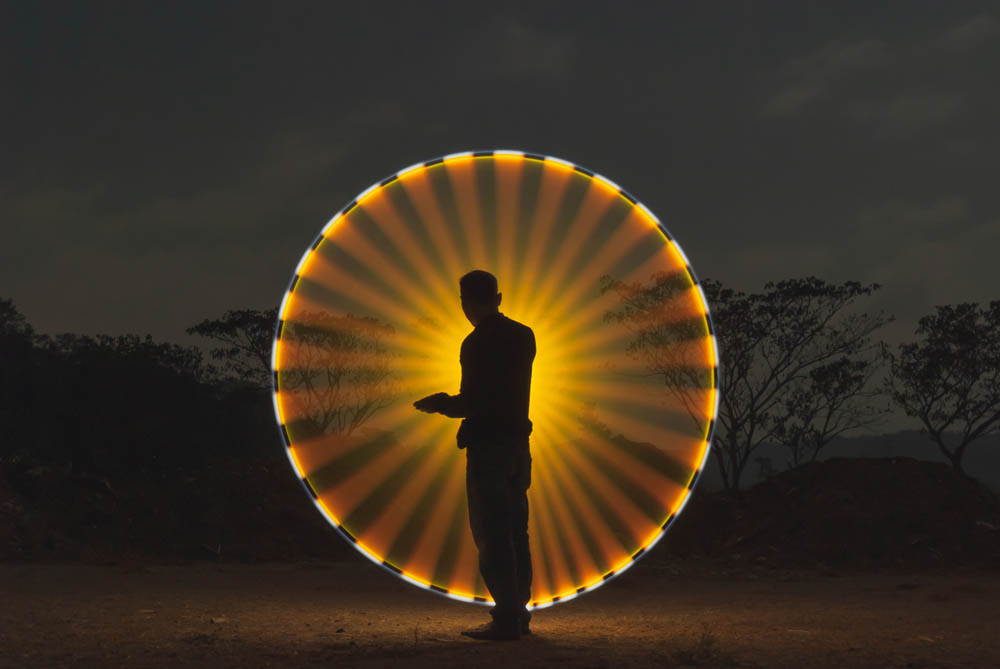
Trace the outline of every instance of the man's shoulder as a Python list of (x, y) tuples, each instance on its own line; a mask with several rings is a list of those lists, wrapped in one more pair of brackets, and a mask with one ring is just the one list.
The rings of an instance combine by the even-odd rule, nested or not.
[(504, 322), (507, 323), (507, 327), (516, 328), (521, 328), (525, 330), (532, 330), (529, 327), (520, 321), (516, 321), (512, 318), (506, 314), (500, 314), (503, 318)]
[(506, 317), (508, 330), (516, 337), (525, 342), (526, 346), (530, 342), (534, 341), (534, 334), (532, 329), (528, 326), (515, 320)]

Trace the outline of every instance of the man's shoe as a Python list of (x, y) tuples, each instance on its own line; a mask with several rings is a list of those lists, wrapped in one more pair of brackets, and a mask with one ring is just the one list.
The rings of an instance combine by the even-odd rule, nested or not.
[(531, 613), (525, 612), (520, 619), (520, 632), (522, 636), (530, 635), (531, 633), (530, 627), (529, 625), (531, 617)]
[(500, 626), (493, 622), (490, 622), (478, 628), (461, 631), (461, 634), (474, 639), (503, 641), (518, 640), (521, 636), (519, 626)]

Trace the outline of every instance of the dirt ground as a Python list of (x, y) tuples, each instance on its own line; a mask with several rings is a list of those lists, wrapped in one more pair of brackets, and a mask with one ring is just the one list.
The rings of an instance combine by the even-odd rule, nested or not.
[(596, 591), (534, 614), (533, 634), (517, 642), (480, 642), (459, 635), (459, 631), (488, 619), (485, 607), (453, 601), (410, 586), (375, 566), (359, 561), (331, 563), (104, 567), (65, 565), (0, 565), (0, 665), (7, 667), (171, 666), (304, 667), (580, 666), (585, 667), (689, 666), (811, 667), (822, 666), (988, 667), (1000, 665), (1000, 573), (980, 571), (864, 572), (734, 572), (641, 563)]

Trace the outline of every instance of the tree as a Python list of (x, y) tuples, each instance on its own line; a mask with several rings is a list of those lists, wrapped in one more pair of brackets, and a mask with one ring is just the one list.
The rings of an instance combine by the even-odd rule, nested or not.
[(268, 388), (271, 384), (271, 352), (277, 318), (277, 307), (269, 310), (243, 309), (226, 311), (222, 318), (211, 320), (207, 319), (196, 325), (186, 329), (187, 333), (206, 337), (222, 344), (211, 350), (211, 358), (224, 361), (224, 368), (236, 381), (261, 388)]
[(279, 390), (284, 396), (297, 425), (289, 430), (303, 431), (292, 435), (294, 439), (306, 437), (298, 435), (332, 434), (349, 436), (378, 411), (390, 405), (398, 395), (399, 385), (393, 374), (394, 354), (385, 343), (394, 333), (394, 327), (375, 318), (349, 315), (339, 316), (326, 312), (300, 312), (293, 321), (285, 321), (282, 337), (284, 343), (282, 368), (279, 372)]
[(37, 355), (45, 361), (41, 371), (40, 385), (45, 389), (43, 405), (36, 408), (36, 415), (45, 414), (48, 423), (41, 429), (55, 432), (47, 444), (49, 462), (66, 462), (73, 474), (99, 474), (116, 476), (128, 471), (156, 471), (163, 476), (186, 460), (201, 455), (207, 442), (215, 449), (225, 445), (221, 439), (207, 437), (210, 433), (217, 437), (213, 408), (207, 400), (202, 354), (196, 347), (154, 341), (150, 335), (99, 335), (92, 337), (66, 333), (43, 339)]
[(693, 432), (703, 433), (707, 427), (705, 412), (705, 393), (712, 388), (711, 372), (705, 368), (695, 349), (682, 343), (692, 341), (708, 335), (703, 318), (678, 319), (670, 310), (671, 301), (692, 287), (687, 272), (658, 272), (652, 274), (648, 285), (641, 282), (624, 282), (607, 275), (601, 277), (601, 295), (612, 291), (619, 297), (620, 309), (606, 312), (602, 320), (623, 325), (633, 336), (625, 350), (633, 356), (643, 359), (649, 372), (661, 377), (668, 392), (684, 409), (691, 421)]
[(19, 312), (11, 299), (4, 298), (0, 300), (0, 337), (6, 338), (11, 337), (30, 340), (34, 336), (34, 331), (32, 327), (28, 322), (24, 315)]
[(889, 406), (878, 403), (882, 390), (871, 386), (872, 377), (884, 367), (886, 356), (884, 346), (873, 347), (875, 355), (855, 358), (844, 356), (811, 369), (806, 376), (793, 382), (781, 402), (773, 439), (790, 451), (788, 466), (795, 467), (807, 461), (815, 461), (823, 447), (844, 432), (873, 425), (891, 410)]
[[(843, 357), (851, 360), (871, 348), (870, 335), (893, 318), (884, 314), (851, 313), (846, 310), (861, 296), (869, 296), (881, 287), (877, 284), (865, 286), (851, 280), (837, 286), (812, 276), (766, 283), (763, 293), (748, 294), (725, 288), (717, 281), (707, 280), (702, 283), (710, 306), (720, 350), (720, 396), (719, 425), (713, 450), (726, 490), (738, 490), (743, 472), (753, 453), (766, 441), (776, 439), (788, 414), (788, 406), (796, 406), (792, 398), (803, 383), (813, 383), (832, 392), (831, 397), (851, 397), (859, 386), (851, 380), (851, 363), (838, 363)], [(833, 404), (844, 404), (835, 398)]]
[[(919, 419), (927, 433), (956, 470), (963, 473), (962, 460), (969, 445), (979, 438), (1000, 428), (1000, 300), (990, 302), (987, 309), (975, 303), (935, 306), (935, 313), (921, 318), (916, 331), (919, 341), (899, 344), (898, 355), (891, 355), (891, 373), (885, 385), (892, 398), (908, 415)], [(957, 431), (957, 435), (948, 436), (947, 430)]]
[(0, 390), (0, 462), (8, 461), (23, 451), (25, 441), (31, 430), (30, 420), (39, 397), (44, 395), (37, 387), (34, 343), (36, 336), (32, 327), (10, 299), (0, 299), (0, 377), (4, 381)]

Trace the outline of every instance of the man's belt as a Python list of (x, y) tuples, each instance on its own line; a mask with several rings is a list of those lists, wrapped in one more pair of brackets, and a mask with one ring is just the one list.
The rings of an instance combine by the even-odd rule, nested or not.
[(465, 448), (473, 442), (498, 436), (513, 438), (527, 438), (533, 430), (533, 423), (527, 419), (514, 419), (502, 417), (494, 417), (476, 416), (463, 419), (460, 425), (457, 435), (458, 448)]

